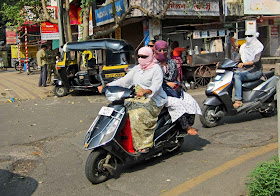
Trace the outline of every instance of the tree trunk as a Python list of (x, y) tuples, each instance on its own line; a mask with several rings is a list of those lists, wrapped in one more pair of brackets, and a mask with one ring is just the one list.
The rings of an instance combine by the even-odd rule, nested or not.
[(41, 0), (42, 5), (45, 17), (46, 20), (52, 23), (57, 24), (58, 24), (58, 20), (50, 17), (49, 13), (48, 13), (46, 5), (45, 0)]
[(73, 40), (72, 36), (72, 32), (70, 23), (70, 19), (69, 15), (70, 5), (69, 0), (65, 0), (65, 7), (66, 15), (65, 13), (66, 23), (66, 31), (68, 32), (66, 32), (68, 36), (67, 35), (68, 39), (67, 42), (72, 42)]
[(84, 8), (83, 15), (83, 37), (82, 35), (83, 41), (85, 41), (89, 39), (89, 18), (90, 10), (90, 6), (86, 6), (88, 7)]

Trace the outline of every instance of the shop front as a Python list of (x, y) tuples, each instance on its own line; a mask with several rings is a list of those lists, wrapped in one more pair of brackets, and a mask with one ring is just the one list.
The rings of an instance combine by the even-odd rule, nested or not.
[(224, 24), (220, 22), (219, 18), (220, 14), (219, 5), (219, 1), (196, 1), (196, 3), (192, 5), (187, 4), (186, 1), (179, 1), (173, 0), (170, 4), (169, 8), (166, 13), (167, 20), (162, 21), (162, 39), (168, 41), (170, 47), (175, 40), (179, 43), (179, 47), (186, 48), (186, 52), (182, 52), (183, 68), (183, 79), (189, 82), (194, 81), (197, 86), (204, 86), (208, 84), (215, 73), (216, 64), (228, 57), (228, 46), (227, 48), (229, 29), (224, 27)]

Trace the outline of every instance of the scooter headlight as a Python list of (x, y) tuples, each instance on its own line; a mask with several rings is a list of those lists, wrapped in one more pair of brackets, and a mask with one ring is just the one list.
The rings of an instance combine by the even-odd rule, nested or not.
[(124, 91), (115, 93), (109, 92), (111, 91), (106, 90), (105, 94), (107, 99), (111, 102), (118, 100), (120, 100), (124, 94)]
[(114, 119), (113, 122), (110, 123), (103, 132), (104, 132), (104, 135), (100, 143), (100, 145), (102, 145), (111, 140), (111, 139), (114, 135), (115, 131), (117, 128), (119, 124), (119, 120), (118, 119)]

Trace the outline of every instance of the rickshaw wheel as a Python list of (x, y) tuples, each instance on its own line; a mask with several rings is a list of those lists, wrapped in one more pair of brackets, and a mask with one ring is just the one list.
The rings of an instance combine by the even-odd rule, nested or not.
[(68, 93), (68, 89), (66, 87), (62, 86), (55, 86), (54, 90), (54, 94), (58, 97), (62, 97), (66, 95)]
[(197, 68), (194, 73), (194, 82), (195, 82), (197, 86), (206, 86), (210, 81), (212, 77), (211, 70), (208, 66), (201, 66)]

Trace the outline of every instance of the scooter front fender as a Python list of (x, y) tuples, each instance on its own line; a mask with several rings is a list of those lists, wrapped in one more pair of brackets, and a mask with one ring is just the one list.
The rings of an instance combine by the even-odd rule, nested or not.
[(115, 105), (113, 114), (110, 116), (104, 116), (98, 115), (88, 130), (85, 136), (84, 141), (84, 148), (85, 150), (89, 150), (105, 145), (111, 141), (114, 137), (117, 131), (123, 127), (125, 123), (126, 116), (125, 107), (117, 105)]
[(217, 106), (222, 104), (222, 103), (220, 99), (214, 96), (211, 96), (207, 97), (207, 99), (202, 103), (205, 105), (210, 105)]

